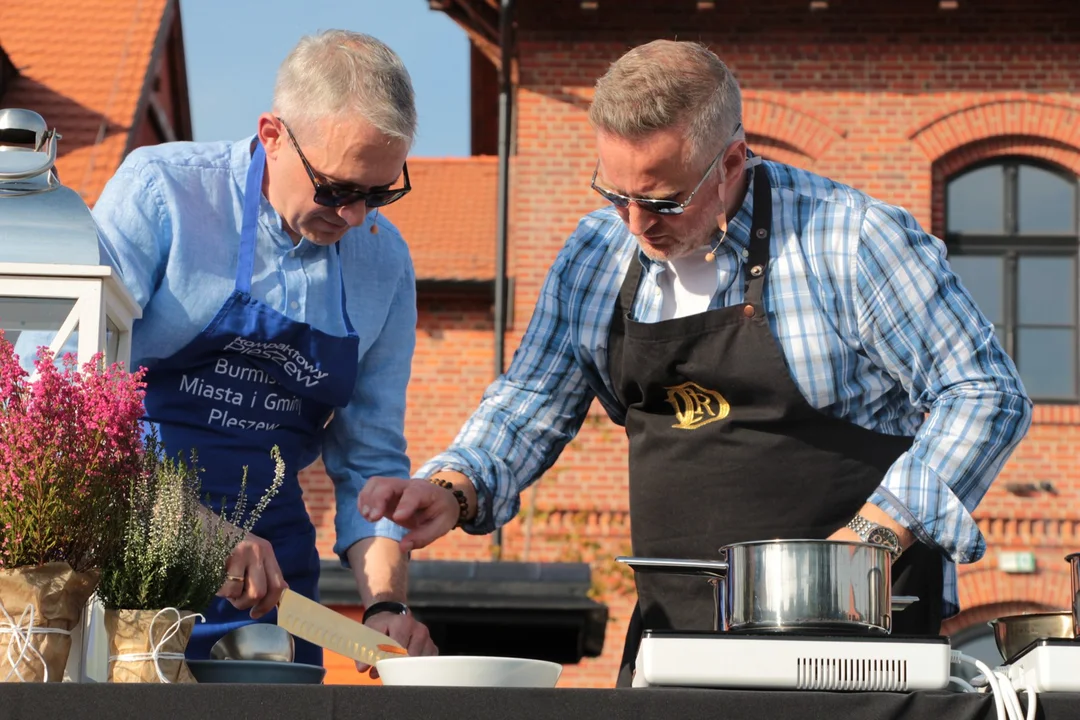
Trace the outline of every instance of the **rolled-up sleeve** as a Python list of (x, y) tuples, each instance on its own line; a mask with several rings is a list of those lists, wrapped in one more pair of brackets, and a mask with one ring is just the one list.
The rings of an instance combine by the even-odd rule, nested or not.
[(943, 243), (921, 230), (911, 215), (898, 208), (872, 206), (866, 213), (857, 260), (857, 312), (862, 350), (902, 384), (912, 404), (928, 413), (911, 448), (892, 465), (871, 500), (926, 543), (938, 548), (955, 562), (968, 563), (981, 559), (987, 546), (972, 513), (1030, 426), (1032, 407), (1015, 366), (994, 335), (994, 329), (948, 266)]
[(450, 448), (422, 465), (417, 476), (428, 477), (442, 468), (464, 473), (474, 484), (479, 500), (475, 520), (462, 528), (472, 534), (488, 533), (512, 520), (519, 513), (520, 493), (552, 466), (564, 448), (581, 427), (594, 395), (574, 353), (568, 300), (561, 275), (572, 265), (573, 237), (550, 270), (542, 288), (530, 324), (507, 372), (488, 387), (480, 405), (462, 428)]

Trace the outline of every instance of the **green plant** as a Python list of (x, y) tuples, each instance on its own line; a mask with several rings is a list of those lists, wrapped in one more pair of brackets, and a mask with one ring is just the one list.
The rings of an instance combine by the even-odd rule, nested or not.
[[(589, 532), (588, 524), (590, 512), (586, 510), (573, 510), (561, 511), (549, 509), (532, 509), (533, 523), (547, 523), (557, 514), (562, 516), (561, 523), (566, 529), (562, 531), (545, 531), (541, 534), (546, 545), (557, 547), (553, 560), (560, 562), (579, 562), (589, 564), (591, 573), (591, 584), (587, 595), (594, 600), (605, 602), (622, 597), (632, 597), (636, 592), (633, 571), (629, 566), (616, 562), (614, 558), (619, 555), (631, 555), (630, 542), (614, 538), (600, 538)], [(519, 515), (527, 515), (524, 508)]]
[(98, 590), (99, 597), (107, 609), (138, 609), (153, 610), (171, 607), (181, 610), (201, 611), (209, 604), (225, 580), (225, 563), (232, 551), (257, 521), (284, 481), (284, 465), (277, 445), (270, 450), (276, 466), (272, 483), (246, 519), (247, 465), (244, 470), (232, 515), (227, 517), (212, 512), (200, 500), (201, 485), (196, 454), (186, 463), (182, 455), (174, 459), (162, 455), (156, 436), (148, 439), (143, 470), (133, 479), (130, 503), (120, 549), (106, 560)]
[(603, 543), (587, 532), (588, 511), (576, 511), (571, 514), (569, 531), (560, 535), (551, 536), (558, 539), (563, 549), (560, 559), (573, 562), (585, 562), (590, 565), (592, 572), (592, 582), (589, 595), (592, 599), (602, 601), (621, 596), (627, 596), (636, 592), (632, 569), (614, 560), (615, 556), (622, 554), (629, 554), (629, 543), (623, 541), (612, 548), (613, 542)]

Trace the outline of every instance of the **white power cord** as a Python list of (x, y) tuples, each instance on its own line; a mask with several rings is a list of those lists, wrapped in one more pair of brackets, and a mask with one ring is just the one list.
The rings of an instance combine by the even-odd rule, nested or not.
[[(983, 674), (971, 684), (958, 677), (950, 677), (951, 681), (961, 686), (967, 692), (979, 692), (972, 684), (983, 680), (994, 697), (995, 707), (998, 720), (1035, 720), (1037, 697), (1036, 688), (1026, 679), (1021, 687), (1017, 688), (1019, 680), (1014, 683), (1005, 673), (992, 669), (984, 663), (955, 649), (951, 654), (952, 664), (961, 663), (974, 666)], [(1026, 711), (1022, 707), (1017, 693), (1018, 689), (1028, 695)]]

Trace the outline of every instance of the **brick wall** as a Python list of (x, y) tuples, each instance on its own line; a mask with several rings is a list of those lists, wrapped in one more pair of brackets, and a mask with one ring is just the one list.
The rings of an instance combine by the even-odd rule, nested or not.
[[(944, 178), (974, 161), (1016, 152), (1045, 158), (1080, 173), (1080, 21), (1073, 2), (963, 2), (955, 13), (939, 12), (933, 2), (894, 4), (833, 2), (830, 10), (811, 14), (803, 1), (761, 0), (725, 12), (694, 13), (692, 3), (630, 2), (601, 2), (597, 14), (583, 14), (575, 1), (519, 2), (520, 79), (513, 178), (510, 271), (516, 279), (516, 320), (507, 343), (512, 349), (523, 332), (546, 270), (580, 215), (600, 205), (587, 186), (596, 155), (585, 117), (594, 80), (629, 46), (658, 37), (705, 40), (734, 69), (745, 91), (745, 124), (751, 144), (769, 157), (806, 167), (907, 207), (926, 226), (940, 232)], [(986, 619), (986, 613), (1068, 603), (1065, 550), (1078, 548), (1080, 474), (1074, 469), (1080, 408), (1039, 407), (1035, 427), (977, 513), (992, 546), (983, 562), (963, 569), (962, 601), (970, 610), (949, 625), (949, 631)], [(595, 407), (580, 435), (526, 501), (534, 507), (505, 531), (507, 557), (550, 560), (583, 558), (595, 561), (598, 590), (611, 606), (612, 618), (604, 657), (567, 668), (562, 686), (604, 686), (613, 683), (630, 601), (626, 580), (608, 559), (627, 547), (628, 529), (624, 435)], [(407, 429), (417, 464), (446, 442), (471, 410), (490, 376), (490, 321), (485, 308), (462, 309), (424, 302)], [(999, 550), (1034, 549), (1040, 563), (1036, 575), (1008, 575), (995, 569)], [(433, 548), (427, 557), (481, 557), (488, 543), (455, 537)], [(1018, 497), (1003, 490), (1007, 483), (1052, 481), (1059, 494)]]
[[(448, 445), (471, 410), (476, 407), (485, 388), (493, 377), (493, 322), (490, 303), (484, 299), (424, 294), (418, 300), (417, 344), (412, 370), (406, 417), (408, 451), (415, 470), (427, 459)], [(318, 530), (318, 543), (322, 556), (331, 556), (334, 542), (334, 510), (333, 489), (319, 461), (300, 474), (308, 509)], [(473, 559), (490, 557), (491, 538), (455, 538), (416, 555), (425, 558)]]

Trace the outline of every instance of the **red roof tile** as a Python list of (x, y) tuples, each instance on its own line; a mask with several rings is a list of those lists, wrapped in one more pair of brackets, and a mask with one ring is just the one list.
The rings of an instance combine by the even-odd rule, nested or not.
[(408, 163), (412, 192), (399, 202), (384, 208), (382, 212), (397, 226), (410, 247), (418, 280), (490, 280), (494, 278), (497, 213), (497, 158), (488, 155), (464, 158), (411, 158)]
[(168, 0), (0, 0), (0, 44), (20, 74), (0, 100), (1, 107), (21, 107), (37, 112), (62, 135), (57, 166), (62, 182), (82, 194), (91, 205), (123, 157)]

